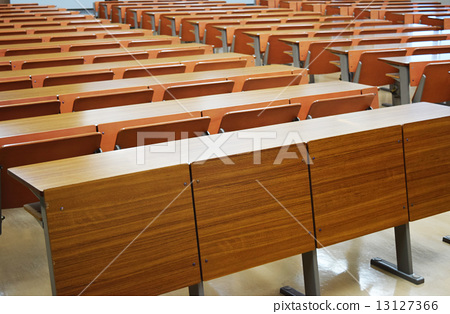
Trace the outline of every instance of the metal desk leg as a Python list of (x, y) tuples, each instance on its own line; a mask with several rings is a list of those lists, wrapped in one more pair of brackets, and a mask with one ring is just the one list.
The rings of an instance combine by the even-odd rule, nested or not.
[[(445, 242), (449, 244), (450, 244), (450, 236), (444, 236), (443, 238), (443, 242)], [(1, 235), (1, 231), (0, 229), (0, 233)]]
[(189, 287), (189, 295), (192, 296), (204, 296), (204, 290), (203, 281), (200, 282), (200, 283), (190, 286)]
[(339, 54), (341, 71), (341, 77), (342, 81), (346, 81), (350, 82), (351, 81), (351, 77), (349, 69), (349, 65), (348, 56), (347, 54)]
[(424, 278), (413, 273), (412, 259), (409, 227), (409, 223), (395, 227), (396, 254), (397, 256), (397, 266), (391, 263), (380, 258), (373, 258), (371, 261), (371, 265), (375, 266), (384, 270), (394, 275), (398, 276), (411, 282), (418, 285), (424, 283)]
[(228, 48), (227, 35), (227, 31), (226, 29), (224, 30), (219, 30), (221, 34), (222, 47), (224, 52), (228, 52), (229, 51)]
[(138, 16), (136, 10), (134, 13), (133, 11), (134, 19), (134, 26), (135, 30), (137, 28), (139, 28), (138, 25)]
[(172, 32), (172, 36), (177, 36), (176, 31), (176, 26), (175, 19), (173, 20), (171, 20), (171, 26)]
[(398, 67), (399, 71), (400, 81), (400, 103), (403, 104), (408, 104), (411, 102), (410, 99), (410, 91), (409, 84), (410, 80), (409, 67)]
[(255, 58), (256, 56), (255, 62), (256, 66), (261, 66), (262, 64), (261, 52), (260, 45), (260, 41), (258, 36), (257, 36), (253, 38), (254, 40), (254, 46)]
[[(305, 295), (310, 296), (320, 296), (320, 287), (318, 271), (317, 256), (317, 252), (318, 251), (315, 250), (302, 254), (303, 272), (305, 288)], [(289, 286), (285, 286), (280, 289), (280, 293), (286, 296), (303, 296), (303, 294)]]
[(200, 32), (199, 25), (195, 24), (192, 26), (194, 26), (194, 30), (195, 40), (196, 43), (200, 43)]
[(289, 45), (292, 47), (293, 59), (293, 65), (300, 68), (301, 67), (300, 60), (299, 46), (296, 44), (292, 45)]

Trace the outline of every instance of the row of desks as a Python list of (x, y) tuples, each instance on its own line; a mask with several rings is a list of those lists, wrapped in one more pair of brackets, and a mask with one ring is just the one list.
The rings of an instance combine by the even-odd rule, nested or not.
[[(169, 121), (193, 116), (189, 113), (198, 113), (211, 117), (209, 132), (213, 134), (218, 132), (221, 119), (225, 113), (231, 111), (280, 105), (291, 103), (301, 103), (302, 107), (299, 116), (301, 120), (305, 119), (313, 100), (365, 94), (377, 93), (376, 87), (338, 81), (326, 83), (309, 84), (227, 94), (164, 101), (145, 104), (92, 110), (81, 112), (73, 112), (56, 115), (13, 120), (0, 122), (0, 134), (1, 144), (14, 143), (19, 140), (23, 141), (23, 137), (32, 134), (54, 132), (68, 128), (82, 127), (88, 125), (100, 125), (99, 131), (103, 132), (102, 149), (108, 151), (113, 149), (117, 132), (121, 127), (149, 123), (154, 123), (164, 121)], [(114, 89), (110, 82), (98, 83), (91, 87), (86, 84), (79, 84), (77, 89), (66, 86), (76, 96), (81, 89), (86, 93), (88, 87), (92, 90), (103, 88), (108, 89)], [(378, 108), (378, 97), (375, 97), (372, 107)]]
[(196, 65), (203, 62), (227, 61), (246, 60), (246, 66), (254, 66), (254, 58), (248, 55), (233, 53), (217, 53), (215, 54), (207, 54), (187, 56), (163, 58), (134, 60), (105, 63), (87, 64), (59, 67), (42, 68), (11, 71), (4, 71), (0, 72), (0, 82), (5, 82), (17, 80), (31, 79), (33, 88), (42, 87), (45, 79), (49, 77), (76, 74), (84, 74), (105, 71), (112, 71), (114, 74), (114, 79), (122, 79), (126, 70), (140, 68), (144, 67), (149, 68), (157, 66), (183, 65), (186, 67), (184, 73), (193, 72)]
[[(393, 266), (412, 282), (419, 283), (424, 280), (413, 273), (408, 222), (446, 211), (449, 198), (449, 107), (425, 103), (310, 120), (191, 139), (174, 142), (173, 151), (153, 151), (154, 145), (138, 149), (129, 149), (9, 169), (9, 173), (41, 198), (52, 288), (53, 293), (59, 295), (158, 294), (188, 286), (198, 288), (203, 280), (209, 280), (297, 254), (303, 255), (306, 294), (320, 294), (316, 249), (389, 228), (395, 227), (398, 268)], [(260, 144), (259, 163), (254, 162), (255, 131), (268, 135)], [(100, 279), (93, 280), (100, 273)]]
[[(362, 35), (344, 36), (325, 38), (327, 37), (317, 38), (312, 37), (308, 38), (301, 38), (302, 36), (295, 38), (295, 33), (289, 38), (280, 38), (280, 40), (292, 47), (293, 61), (295, 66), (300, 66), (300, 61), (305, 61), (309, 50), (309, 45), (313, 42), (323, 40), (346, 40), (350, 41), (352, 46), (357, 45), (362, 39), (385, 39), (400, 38), (401, 43), (406, 43), (408, 39), (415, 37), (427, 37), (433, 40), (433, 38), (438, 38), (435, 40), (449, 39), (450, 33), (446, 29), (441, 31), (423, 31), (400, 33), (393, 33), (370, 35)], [(274, 32), (243, 32), (254, 39), (254, 47), (256, 58), (256, 64), (262, 64), (262, 58), (261, 54), (264, 50), (265, 46), (262, 45), (268, 41), (261, 41), (264, 39), (268, 39), (269, 36), (275, 34)], [(293, 33), (291, 31), (277, 31), (276, 34), (280, 35), (284, 32), (288, 35)]]
[(210, 71), (187, 73), (164, 75), (153, 77), (146, 77), (84, 83), (17, 90), (1, 92), (0, 105), (17, 104), (42, 100), (54, 100), (59, 99), (61, 102), (61, 112), (71, 112), (74, 100), (78, 97), (82, 96), (93, 95), (103, 92), (107, 93), (123, 91), (129, 91), (143, 89), (152, 89), (154, 93), (153, 96), (153, 101), (162, 101), (165, 90), (171, 86), (211, 82), (225, 80), (231, 80), (235, 82), (234, 91), (241, 91), (245, 79), (252, 77), (263, 77), (292, 74), (303, 74), (306, 78), (306, 71), (288, 66), (280, 65), (274, 65), (265, 67), (254, 67), (230, 69), (219, 71)]

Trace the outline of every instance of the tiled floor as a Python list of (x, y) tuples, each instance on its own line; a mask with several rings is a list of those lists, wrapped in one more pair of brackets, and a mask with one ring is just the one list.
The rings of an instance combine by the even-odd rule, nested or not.
[[(395, 263), (394, 231), (390, 229), (318, 250), (319, 275), (322, 295), (380, 296), (391, 295), (450, 295), (450, 269), (447, 264), (450, 259), (450, 244), (442, 243), (442, 236), (450, 233), (450, 211), (443, 214), (411, 223), (412, 252), (415, 273), (425, 278), (425, 283), (418, 286), (371, 267), (369, 262), (372, 257), (382, 257)], [(4, 211), (7, 218), (4, 223), (4, 231), (0, 238), (0, 295), (42, 296), (51, 294), (43, 229), (24, 209), (10, 209)], [(205, 295), (279, 295), (279, 287), (289, 285), (303, 291), (302, 265), (300, 255), (209, 281), (205, 283)], [(167, 295), (188, 295), (187, 288), (168, 293)]]

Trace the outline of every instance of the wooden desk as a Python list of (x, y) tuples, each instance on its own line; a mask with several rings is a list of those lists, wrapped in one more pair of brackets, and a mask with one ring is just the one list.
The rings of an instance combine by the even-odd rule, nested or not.
[(144, 36), (111, 38), (95, 39), (91, 39), (71, 41), (66, 41), (48, 42), (13, 44), (4, 44), (0, 45), (0, 57), (3, 57), (8, 50), (36, 49), (37, 48), (52, 48), (57, 47), (61, 48), (61, 52), (69, 52), (70, 47), (75, 47), (79, 46), (88, 45), (108, 43), (118, 43), (124, 47), (128, 47), (131, 42), (144, 41), (154, 42), (154, 43), (170, 41), (173, 44), (180, 44), (180, 41), (178, 37), (169, 36), (161, 35), (156, 36)]
[(421, 78), (424, 69), (426, 65), (430, 63), (443, 62), (450, 62), (450, 53), (446, 53), (444, 54), (418, 55), (402, 57), (380, 58), (380, 60), (384, 61), (398, 69), (399, 69), (400, 95), (401, 104), (405, 104), (410, 103), (410, 99), (409, 86), (417, 86)]
[[(387, 39), (395, 37), (401, 38), (401, 43), (405, 43), (408, 38), (416, 36), (429, 36), (431, 41), (434, 36), (439, 36), (443, 35), (447, 36), (447, 39), (450, 39), (450, 30), (444, 30), (440, 31), (424, 31), (405, 33), (380, 34), (378, 35), (360, 35), (336, 37), (310, 38), (290, 38), (280, 39), (280, 41), (284, 42), (292, 47), (293, 56), (294, 62), (294, 66), (300, 66), (301, 62), (302, 61), (306, 60), (307, 52), (308, 52), (310, 43), (312, 42), (324, 40), (325, 41), (334, 40), (338, 38), (341, 39), (350, 39), (352, 42), (352, 46), (357, 46), (361, 39), (366, 39), (385, 38)], [(378, 44), (373, 46), (379, 46)]]
[[(153, 9), (150, 7), (136, 7), (132, 8), (127, 8), (125, 16), (125, 22), (132, 25), (136, 28), (142, 28), (142, 17), (145, 12), (161, 12), (161, 8), (157, 9)], [(188, 8), (192, 11), (200, 9), (209, 10), (213, 11), (214, 10), (233, 9), (231, 10), (240, 9), (245, 9), (246, 5), (245, 4), (241, 5), (237, 5), (233, 3), (223, 3), (214, 7), (210, 7), (191, 5), (186, 6), (184, 5), (173, 5), (164, 7), (164, 10), (173, 11), (181, 11), (186, 8)]]
[[(28, 35), (49, 33), (53, 34), (62, 32), (66, 33), (75, 32), (92, 32), (92, 25), (80, 25), (76, 26), (52, 26), (36, 28), (34, 26), (30, 28), (18, 28), (11, 30), (0, 30), (0, 36), (11, 35)], [(129, 25), (123, 24), (108, 24), (104, 25), (100, 25), (101, 30), (109, 31), (124, 30), (129, 30)]]
[[(405, 49), (407, 56), (411, 55), (415, 49), (419, 48), (434, 47), (450, 47), (450, 40), (444, 40), (446, 41), (415, 42), (399, 44), (368, 45), (359, 46), (341, 47), (333, 47), (327, 48), (329, 51), (339, 56), (340, 57), (342, 78), (343, 80), (350, 81), (352, 76), (351, 73), (355, 72), (361, 55), (363, 52), (370, 51), (390, 50), (401, 49)], [(416, 86), (418, 81), (414, 81), (412, 86)], [(409, 101), (405, 102), (409, 104)]]
[(420, 9), (412, 10), (408, 11), (396, 10), (391, 11), (391, 10), (385, 12), (385, 18), (394, 22), (403, 23), (401, 22), (408, 23), (412, 23), (415, 21), (419, 22), (422, 15), (450, 14), (450, 8), (445, 8), (439, 9)]
[(0, 26), (2, 28), (27, 28), (31, 27), (36, 28), (51, 26), (61, 26), (96, 25), (107, 25), (112, 23), (108, 20), (104, 19), (97, 19), (95, 20), (79, 20), (69, 21), (48, 21), (28, 22), (6, 23), (1, 23)]
[(61, 112), (71, 112), (74, 99), (79, 96), (86, 95), (94, 95), (104, 91), (128, 91), (149, 88), (154, 90), (153, 101), (162, 101), (164, 92), (167, 87), (172, 86), (205, 82), (211, 82), (223, 80), (233, 80), (235, 83), (233, 91), (241, 91), (245, 79), (252, 77), (263, 77), (279, 75), (300, 74), (306, 77), (306, 71), (288, 66), (276, 65), (264, 67), (252, 67), (232, 69), (228, 69), (220, 71), (210, 71), (164, 75), (154, 77), (136, 78), (130, 79), (94, 82), (47, 87), (1, 92), (0, 95), (0, 105), (23, 103), (29, 101), (52, 98), (53, 99), (57, 97), (62, 102), (61, 107)]
[[(305, 37), (317, 39), (315, 35), (319, 32), (323, 33), (341, 31), (346, 33), (351, 33), (354, 35), (346, 35), (333, 38), (351, 39), (350, 38), (359, 40), (363, 38), (398, 37), (405, 38), (405, 39), (420, 33), (425, 32), (424, 34), (431, 35), (435, 33), (427, 33), (432, 31), (423, 31), (423, 25), (419, 24), (408, 24), (406, 25), (385, 25), (365, 27), (342, 28), (322, 30), (313, 29), (311, 30), (281, 30), (275, 31), (243, 32), (254, 40), (253, 46), (256, 59), (256, 64), (258, 65), (262, 64), (262, 54), (266, 49), (269, 37), (275, 35), (279, 36), (284, 35), (288, 38), (297, 35), (300, 37), (304, 36)], [(359, 35), (360, 32), (364, 30), (381, 30), (385, 29), (389, 30), (394, 28), (397, 30), (397, 33), (370, 35)], [(419, 31), (404, 33), (401, 31), (406, 28), (417, 28)], [(289, 40), (280, 39), (280, 40), (289, 44)], [(296, 51), (293, 51), (294, 61), (296, 60), (295, 55)], [(450, 33), (445, 33), (446, 35), (450, 35)], [(371, 37), (365, 37), (367, 36), (373, 36)]]
[[(82, 112), (74, 112), (48, 116), (6, 121), (0, 122), (0, 140), (6, 141), (20, 135), (41, 133), (93, 124), (99, 126), (99, 130), (104, 133), (102, 139), (102, 149), (106, 151), (114, 149), (114, 145), (117, 132), (123, 125), (124, 120), (129, 125), (138, 125), (142, 119), (147, 121), (152, 118), (156, 122), (175, 120), (177, 115), (200, 112), (205, 116), (211, 116), (211, 122), (209, 131), (213, 134), (218, 132), (221, 119), (225, 113), (231, 111), (281, 105), (291, 103), (301, 103), (302, 107), (299, 115), (300, 119), (306, 119), (310, 106), (315, 100), (373, 93), (377, 94), (377, 87), (345, 82), (338, 81), (332, 82), (300, 85), (294, 86), (207, 96), (160, 102), (94, 110)], [(378, 108), (378, 97), (375, 97), (372, 107)]]
[(234, 60), (247, 60), (247, 66), (254, 66), (254, 58), (248, 55), (232, 53), (217, 53), (215, 54), (209, 54), (188, 56), (165, 58), (156, 58), (144, 60), (138, 60), (117, 62), (79, 65), (58, 67), (42, 68), (11, 71), (4, 71), (0, 72), (0, 82), (4, 82), (19, 79), (25, 79), (31, 76), (33, 88), (38, 88), (43, 86), (44, 79), (49, 76), (62, 75), (78, 74), (111, 70), (114, 74), (114, 79), (122, 79), (124, 74), (125, 70), (129, 69), (156, 66), (172, 65), (177, 64), (182, 64), (186, 66), (185, 73), (193, 72), (195, 65), (200, 62)]
[(212, 53), (212, 49), (211, 46), (207, 45), (192, 43), (185, 44), (158, 45), (146, 47), (133, 47), (125, 48), (105, 49), (95, 50), (79, 51), (55, 53), (30, 55), (0, 57), (0, 64), (12, 64), (12, 70), (21, 70), (25, 61), (35, 61), (58, 60), (84, 58), (84, 63), (89, 64), (93, 63), (95, 57), (111, 55), (121, 55), (131, 53), (137, 53), (141, 52), (149, 54), (148, 55), (147, 59), (156, 58), (158, 53), (165, 50), (171, 50), (176, 49), (180, 50), (187, 49), (196, 49), (194, 48), (204, 49), (205, 53)]
[(61, 14), (61, 11), (53, 15), (48, 13), (49, 14), (42, 15), (44, 14), (34, 14), (33, 12), (33, 17), (13, 17), (15, 16), (4, 17), (0, 18), (0, 20), (4, 23), (8, 23), (23, 22), (30, 21), (28, 22), (35, 21), (49, 21), (72, 20), (77, 20), (94, 19), (94, 17), (90, 15), (85, 15)]
[[(53, 294), (78, 294), (131, 241), (132, 247), (102, 274), (102, 280), (95, 281), (83, 294), (137, 294), (133, 286), (141, 288), (138, 293), (159, 293), (198, 283), (199, 276), (197, 262), (192, 268), (194, 257), (201, 262), (203, 281), (296, 254), (306, 253), (305, 286), (308, 294), (319, 294), (317, 259), (310, 231), (317, 239), (317, 247), (343, 241), (388, 228), (395, 227), (398, 270), (409, 280), (419, 284), (423, 279), (413, 274), (408, 221), (408, 207), (403, 158), (403, 126), (409, 124), (415, 127), (426, 123), (426, 131), (438, 126), (440, 119), (449, 119), (450, 108), (426, 103), (409, 105), (265, 127), (255, 130), (275, 133), (276, 137), (261, 141), (262, 164), (253, 164), (252, 133), (255, 129), (210, 136), (212, 141), (228, 138), (216, 156), (204, 155), (206, 147), (202, 137), (174, 142), (174, 151), (165, 153), (148, 150), (140, 156), (141, 164), (136, 163), (137, 149), (130, 149), (9, 169), (9, 173), (41, 197), (52, 287)], [(288, 134), (302, 134), (290, 146), (306, 146), (313, 160), (310, 177), (301, 159), (285, 159), (277, 165), (273, 163)], [(193, 184), (200, 258), (193, 253), (180, 253), (179, 238), (163, 231), (176, 229), (181, 238), (185, 239), (183, 250), (189, 252), (195, 252), (195, 236), (189, 235), (193, 224), (192, 205), (186, 191)], [(147, 236), (155, 238), (155, 232), (171, 258), (176, 256), (191, 267), (166, 262)], [(315, 230), (312, 224), (309, 183), (313, 188)], [(165, 277), (159, 279), (163, 288), (148, 290), (155, 287), (152, 280), (162, 273)], [(329, 180), (345, 178), (345, 190)], [(347, 160), (336, 167), (335, 159), (344, 155)], [(230, 158), (235, 165), (224, 164), (221, 159)], [(157, 216), (156, 224), (147, 230), (146, 226)], [(124, 204), (125, 210), (114, 212), (118, 204)], [(365, 144), (341, 146), (348, 141)], [(146, 230), (136, 242), (132, 241), (142, 230)], [(192, 182), (189, 177), (187, 164), (191, 164)], [(184, 276), (171, 276), (178, 269)], [(419, 148), (429, 139), (419, 139)], [(67, 240), (68, 236), (77, 239), (77, 244)], [(83, 195), (83, 203), (72, 195)], [(412, 147), (413, 153), (425, 153)], [(377, 258), (374, 263), (379, 265), (384, 262)], [(163, 229), (163, 222), (173, 227)], [(442, 148), (431, 145), (441, 154)], [(189, 278), (188, 282), (178, 282), (185, 277)], [(239, 197), (244, 189), (247, 197)], [(98, 242), (105, 248), (98, 250)], [(380, 155), (372, 153), (381, 149)], [(444, 142), (448, 143), (448, 131)], [(407, 162), (407, 168), (415, 166)], [(66, 175), (60, 176), (61, 168)], [(348, 173), (355, 175), (349, 180)], [(393, 162), (385, 163), (387, 157)]]
[(103, 39), (107, 34), (107, 37), (117, 35), (117, 37), (124, 36), (125, 34), (129, 37), (138, 36), (152, 36), (151, 32), (144, 30), (116, 30), (112, 31), (104, 30), (98, 30), (100, 31), (88, 32), (81, 32), (83, 33), (76, 32), (61, 34), (54, 35), (50, 34), (40, 34), (26, 35), (8, 36), (4, 36), (0, 37), (0, 40), (3, 42), (10, 41), (12, 44), (14, 41), (18, 41), (26, 39), (39, 39), (43, 42), (50, 42), (52, 38), (58, 38), (73, 37), (75, 41), (76, 36), (88, 36), (90, 35), (98, 39)]

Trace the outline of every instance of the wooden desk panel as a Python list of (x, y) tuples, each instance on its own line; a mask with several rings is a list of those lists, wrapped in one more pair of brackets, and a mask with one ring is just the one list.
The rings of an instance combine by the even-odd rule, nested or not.
[(181, 165), (96, 181), (81, 185), (70, 185), (45, 191), (46, 211), (56, 294), (61, 295), (155, 295), (196, 284), (201, 281), (194, 216), (190, 186), (184, 186), (190, 182), (189, 165)]
[(203, 280), (208, 280), (287, 257), (314, 250), (315, 246), (314, 238), (309, 232), (313, 232), (313, 226), (309, 187), (308, 166), (299, 159), (286, 159), (279, 165), (273, 164), (279, 152), (278, 148), (261, 151), (262, 163), (255, 165), (253, 152), (232, 157), (234, 165), (224, 164), (221, 159), (211, 159), (203, 163), (195, 163), (191, 164), (196, 213), (202, 268)]
[(403, 157), (402, 130), (400, 125), (312, 141), (308, 143), (308, 150), (313, 162), (310, 166), (316, 237), (318, 242), (318, 247), (326, 246), (392, 227), (398, 226), (408, 222), (408, 215)]
[(404, 135), (405, 163), (408, 193), (409, 208), (410, 220), (413, 221), (448, 211), (450, 202), (450, 118), (447, 117), (430, 121), (424, 121), (415, 123), (411, 123), (404, 125)]

